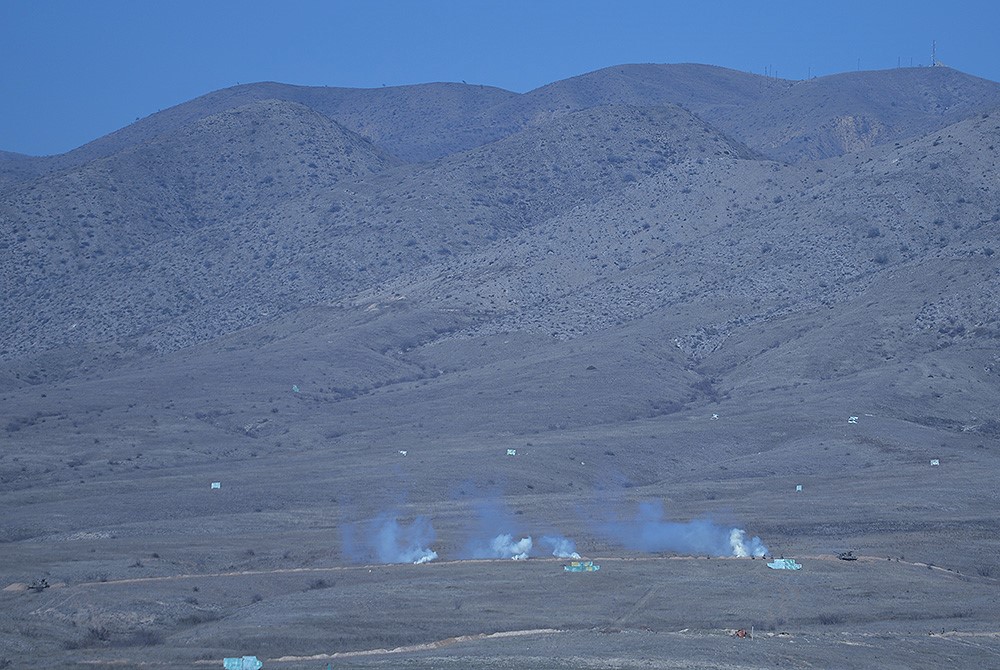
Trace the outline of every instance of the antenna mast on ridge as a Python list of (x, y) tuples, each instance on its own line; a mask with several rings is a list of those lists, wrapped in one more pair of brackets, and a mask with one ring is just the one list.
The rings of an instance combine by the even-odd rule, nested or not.
[(937, 66), (936, 53), (936, 41), (932, 39), (932, 47), (931, 66)]

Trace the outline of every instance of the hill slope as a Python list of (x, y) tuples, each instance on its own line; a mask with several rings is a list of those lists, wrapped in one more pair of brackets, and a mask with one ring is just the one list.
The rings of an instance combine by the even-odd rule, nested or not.
[(743, 105), (709, 111), (705, 118), (769, 157), (790, 162), (842, 155), (928, 133), (977, 114), (1000, 109), (1000, 85), (943, 67), (847, 73), (797, 82), (782, 89), (775, 95)]
[[(702, 66), (621, 66), (523, 93), (440, 85), (363, 92), (256, 85), (220, 92), (155, 116), (38, 174), (23, 173), (0, 192), (0, 410), (0, 612), (0, 666), (136, 665), (151, 658), (181, 667), (254, 652), (269, 666), (344, 660), (367, 667), (525, 667), (642, 666), (654, 657), (684, 668), (732, 653), (738, 627), (755, 630), (741, 668), (871, 666), (875, 656), (909, 667), (986, 664), (995, 656), (998, 491), (990, 475), (1000, 469), (1000, 264), (999, 117), (986, 109), (997, 86), (942, 69), (853, 74), (793, 84)], [(786, 574), (729, 554), (734, 538), (758, 535), (772, 555), (796, 557), (803, 570)], [(507, 537), (534, 539), (531, 560), (463, 560)], [(598, 561), (599, 573), (566, 574), (544, 537)], [(408, 565), (410, 550), (438, 552), (430, 564)]]
[[(418, 168), (395, 168), (378, 177), (387, 162), (370, 145), (303, 107), (268, 101), (199, 121), (171, 153), (158, 140), (24, 191), (5, 205), (7, 212), (26, 211), (44, 223), (27, 234), (14, 226), (7, 234), (8, 267), (30, 281), (7, 297), (7, 306), (20, 317), (9, 324), (3, 341), (23, 352), (48, 342), (118, 342), (144, 332), (140, 346), (163, 350), (214, 337), (299, 305), (329, 301), (445, 256), (477, 247), (629, 185), (643, 175), (677, 170), (681, 160), (751, 155), (681, 109), (596, 108), (556, 120), (485, 147)], [(282, 112), (257, 132), (255, 112)], [(132, 184), (127, 192), (108, 181), (127, 174)], [(231, 134), (203, 136), (236, 121)], [(267, 128), (280, 128), (281, 143), (267, 137)], [(58, 323), (73, 331), (43, 326)], [(306, 119), (315, 125), (294, 127)]]

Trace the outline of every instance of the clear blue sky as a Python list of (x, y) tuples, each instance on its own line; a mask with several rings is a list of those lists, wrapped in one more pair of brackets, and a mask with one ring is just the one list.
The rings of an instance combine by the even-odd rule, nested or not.
[(0, 149), (42, 155), (66, 151), (156, 111), (237, 83), (271, 80), (295, 84), (370, 87), (437, 81), (483, 83), (522, 92), (552, 81), (615, 64), (697, 62), (762, 73), (767, 66), (780, 77), (794, 79), (864, 69), (929, 64), (932, 39), (937, 41), (939, 60), (961, 71), (1000, 81), (1000, 1), (803, 0), (267, 0), (0, 0)]

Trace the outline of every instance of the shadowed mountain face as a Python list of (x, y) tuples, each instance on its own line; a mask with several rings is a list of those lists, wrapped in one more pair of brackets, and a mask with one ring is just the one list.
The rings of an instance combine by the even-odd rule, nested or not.
[[(299, 105), (268, 101), (199, 120), (170, 147), (160, 140), (48, 179), (48, 198), (29, 186), (12, 193), (7, 210), (29, 209), (46, 225), (24, 233), (26, 243), (8, 248), (11, 292), (5, 298), (10, 305), (44, 301), (34, 315), (22, 319), (7, 341), (12, 348), (66, 340), (67, 330), (42, 328), (43, 323), (75, 324), (69, 338), (134, 338), (154, 349), (174, 348), (219, 335), (297, 306), (338, 299), (390, 277), (487, 244), (584, 203), (593, 203), (652, 174), (674, 174), (693, 158), (731, 161), (751, 153), (679, 108), (598, 107), (556, 119), (546, 126), (526, 130), (493, 144), (420, 167), (385, 168), (390, 162), (367, 142)], [(185, 323), (167, 342), (154, 324)], [(100, 295), (100, 309), (79, 310), (87, 296)], [(134, 193), (121, 198), (118, 188), (127, 179)]]
[[(215, 92), (150, 117), (62, 156), (39, 158), (0, 153), (0, 438), (0, 567), (5, 584), (46, 577), (89, 592), (53, 600), (43, 636), (26, 594), (3, 591), (0, 639), (53, 665), (84, 647), (107, 665), (131, 660), (143, 640), (173, 659), (226, 656), (209, 639), (238, 639), (278, 657), (322, 652), (332, 625), (342, 649), (384, 648), (500, 629), (497, 611), (524, 628), (714, 630), (736, 610), (764, 625), (808, 633), (817, 647), (809, 663), (830, 665), (843, 634), (879, 635), (898, 626), (992, 625), (997, 599), (972, 597), (964, 610), (943, 612), (936, 572), (842, 574), (827, 566), (821, 586), (786, 586), (780, 603), (761, 605), (776, 586), (750, 579), (747, 593), (700, 599), (694, 625), (658, 611), (651, 590), (580, 618), (541, 604), (523, 621), (486, 595), (427, 601), (427, 625), (418, 630), (403, 616), (381, 622), (384, 638), (333, 624), (313, 630), (302, 622), (356, 587), (355, 577), (286, 593), (260, 575), (343, 567), (350, 555), (338, 533), (388, 513), (434, 516), (441, 557), (457, 557), (479, 508), (502, 497), (525, 532), (565, 532), (590, 554), (623, 552), (601, 529), (610, 508), (657, 498), (680, 520), (709, 514), (750, 526), (778, 553), (825, 556), (847, 548), (949, 569), (995, 589), (996, 488), (979, 481), (1000, 466), (1000, 268), (996, 256), (1000, 219), (1000, 86), (941, 67), (854, 73), (793, 83), (700, 65), (628, 65), (601, 70), (520, 94), (480, 86), (437, 84), (369, 90), (254, 84)], [(144, 600), (116, 580), (155, 577), (187, 580), (221, 572), (259, 581), (173, 592), (169, 581), (142, 584), (162, 591)], [(382, 573), (365, 586), (393, 608), (403, 588)], [(720, 577), (684, 573), (677, 587), (707, 594)], [(471, 588), (445, 576), (416, 590), (436, 594)], [(904, 578), (923, 584), (904, 604), (886, 584)], [(631, 584), (635, 565), (600, 571)], [(224, 492), (209, 500), (201, 489), (222, 478)], [(538, 586), (556, 602), (562, 587)]]
[[(3, 249), (5, 277), (13, 287), (17, 280), (49, 280), (58, 275), (76, 275), (93, 265), (111, 262), (165, 240), (177, 241), (204, 227), (223, 221), (244, 221), (248, 217), (260, 217), (286, 200), (307, 199), (307, 194), (331, 190), (344, 178), (353, 180), (376, 173), (393, 163), (366, 141), (302, 105), (267, 100), (203, 118), (168, 138), (162, 138), (7, 191), (0, 203), (0, 215), (15, 223), (12, 230), (21, 242)], [(37, 221), (40, 225), (19, 225), (17, 221)]]

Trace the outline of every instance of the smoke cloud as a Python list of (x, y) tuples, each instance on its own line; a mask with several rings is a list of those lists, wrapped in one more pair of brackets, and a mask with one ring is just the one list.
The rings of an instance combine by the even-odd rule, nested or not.
[(759, 538), (755, 536), (746, 541), (746, 534), (744, 530), (736, 528), (730, 530), (730, 545), (732, 548), (732, 555), (738, 557), (762, 557), (768, 554), (767, 548)]
[(509, 558), (515, 560), (524, 560), (528, 558), (532, 548), (533, 542), (531, 537), (525, 537), (515, 541), (512, 535), (508, 534), (500, 534), (493, 538), (489, 545), (489, 550), (488, 555), (483, 555), (482, 551), (476, 558)]
[(571, 539), (561, 536), (544, 536), (539, 540), (539, 544), (551, 550), (552, 555), (559, 558), (576, 559), (582, 558), (576, 551), (575, 543)]
[(516, 533), (516, 522), (508, 509), (502, 502), (495, 500), (484, 500), (476, 508), (476, 515), (467, 528), (463, 554), (463, 558), (487, 559), (504, 558), (523, 560), (528, 558), (533, 548), (532, 536)]
[(420, 564), (435, 560), (439, 555), (429, 547), (437, 535), (428, 516), (417, 516), (410, 525), (401, 524), (396, 515), (387, 513), (376, 518), (360, 531), (353, 523), (343, 526), (342, 533), (345, 555), (357, 562), (369, 561), (381, 563), (409, 563)]
[(648, 552), (667, 551), (691, 555), (700, 555), (746, 557), (763, 557), (769, 552), (758, 536), (747, 539), (744, 529), (721, 526), (707, 519), (698, 519), (686, 522), (673, 522), (665, 519), (661, 501), (640, 503), (633, 520), (616, 520), (605, 523), (603, 529), (606, 535), (629, 549)]

